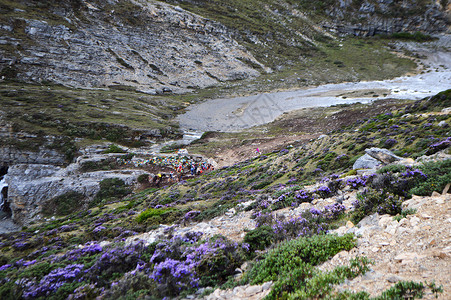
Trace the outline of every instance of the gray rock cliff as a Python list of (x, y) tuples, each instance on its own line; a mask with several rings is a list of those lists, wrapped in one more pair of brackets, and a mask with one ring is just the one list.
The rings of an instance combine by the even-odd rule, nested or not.
[(147, 93), (154, 94), (166, 92), (185, 92), (195, 88), (206, 88), (228, 80), (237, 80), (260, 75), (251, 65), (264, 67), (257, 61), (248, 52), (229, 36), (226, 28), (222, 25), (170, 5), (150, 0), (138, 1), (99, 1), (81, 2), (81, 6), (77, 9), (55, 5), (50, 10), (49, 15), (58, 21), (49, 22), (45, 17), (37, 18), (21, 17), (10, 18), (7, 24), (0, 25), (0, 65), (0, 69), (12, 68), (19, 79), (35, 82), (51, 81), (57, 83), (76, 87), (95, 88), (122, 85), (130, 86)]
[(414, 32), (418, 31), (425, 32), (432, 34), (442, 32), (450, 32), (451, 16), (449, 5), (442, 6), (447, 1), (439, 1), (428, 4), (418, 0), (408, 1), (381, 0), (377, 1), (371, 0), (360, 1), (340, 0), (340, 3), (326, 10), (326, 13), (333, 19), (323, 22), (323, 27), (343, 35), (349, 34), (359, 36), (373, 36), (376, 34), (389, 34), (401, 32)]

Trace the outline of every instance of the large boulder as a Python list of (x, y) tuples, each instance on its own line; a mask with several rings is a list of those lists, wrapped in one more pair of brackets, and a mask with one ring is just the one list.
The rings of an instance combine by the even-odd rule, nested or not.
[(389, 164), (404, 159), (400, 157), (394, 154), (394, 153), (387, 149), (377, 148), (373, 147), (365, 150), (366, 154), (367, 154), (373, 158), (385, 164)]
[(378, 160), (374, 158), (368, 154), (366, 154), (356, 160), (353, 166), (353, 168), (354, 170), (359, 169), (373, 169), (383, 164)]

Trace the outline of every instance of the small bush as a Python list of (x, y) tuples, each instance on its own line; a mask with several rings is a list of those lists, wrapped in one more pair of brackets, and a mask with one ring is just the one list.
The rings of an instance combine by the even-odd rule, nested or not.
[(106, 154), (111, 153), (126, 153), (127, 151), (114, 144), (110, 144), (108, 149), (103, 152), (104, 153)]
[(401, 213), (402, 209), (402, 201), (400, 196), (392, 194), (388, 192), (383, 192), (368, 188), (364, 192), (357, 194), (357, 200), (353, 203), (354, 209), (351, 216), (352, 221), (356, 224), (365, 217), (375, 212), (382, 214), (386, 214), (395, 215)]
[(246, 234), (244, 238), (244, 242), (249, 244), (249, 251), (253, 252), (256, 250), (263, 250), (269, 246), (274, 242), (274, 233), (273, 228), (267, 225), (262, 225), (264, 226), (257, 227), (256, 229), (252, 230), (247, 233)]
[(162, 215), (163, 214), (168, 210), (164, 209), (156, 209), (150, 208), (140, 213), (136, 218), (136, 222), (141, 223), (142, 223), (148, 219), (153, 217)]
[(426, 179), (420, 181), (416, 183), (414, 187), (409, 192), (416, 195), (425, 196), (429, 196), (435, 191), (441, 193), (447, 184), (451, 182), (451, 159), (438, 162), (426, 163), (418, 168), (420, 170), (427, 176)]
[(267, 281), (276, 281), (280, 278), (298, 269), (303, 269), (306, 274), (311, 274), (314, 266), (325, 261), (339, 252), (343, 250), (351, 250), (355, 245), (355, 239), (353, 235), (347, 234), (343, 236), (329, 235), (318, 235), (306, 238), (300, 238), (282, 243), (276, 248), (269, 251), (262, 260), (256, 263), (249, 272), (245, 274), (244, 281), (253, 284), (260, 284)]
[(424, 293), (425, 286), (421, 283), (410, 281), (401, 281), (396, 283), (393, 287), (382, 293), (377, 299), (409, 299), (422, 298)]
[(367, 272), (369, 268), (370, 261), (365, 257), (358, 257), (351, 260), (349, 266), (340, 266), (329, 272), (325, 273), (315, 270), (312, 277), (305, 277), (306, 273), (302, 269), (298, 269), (284, 277), (276, 282), (267, 298), (272, 299), (320, 299), (333, 292), (333, 285), (338, 284), (348, 279), (352, 279)]
[(406, 166), (399, 164), (392, 164), (385, 166), (380, 169), (375, 172), (379, 174), (390, 173), (398, 173), (403, 172), (406, 170)]

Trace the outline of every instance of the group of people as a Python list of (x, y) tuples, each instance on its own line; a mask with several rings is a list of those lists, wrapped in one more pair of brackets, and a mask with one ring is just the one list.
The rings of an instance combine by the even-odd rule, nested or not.
[(193, 176), (200, 175), (208, 171), (213, 171), (214, 167), (211, 163), (205, 162), (200, 163), (193, 163), (188, 166), (181, 164), (176, 168), (176, 174), (173, 170), (168, 173), (161, 172), (155, 175), (149, 176), (149, 183), (158, 187), (159, 187), (162, 181), (166, 181), (170, 184), (176, 182), (182, 181), (183, 176)]
[[(214, 166), (212, 164), (205, 162), (200, 163), (202, 164), (195, 163), (191, 164), (190, 169), (191, 174), (192, 176), (196, 175), (200, 175), (206, 171), (210, 171), (214, 170)], [(182, 173), (183, 168), (179, 168), (181, 171)]]

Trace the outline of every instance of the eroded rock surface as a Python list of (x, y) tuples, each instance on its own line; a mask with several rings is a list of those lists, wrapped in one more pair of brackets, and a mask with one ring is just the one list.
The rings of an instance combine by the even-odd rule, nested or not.
[(48, 81), (83, 88), (123, 85), (134, 87), (146, 93), (155, 94), (169, 92), (185, 92), (195, 88), (204, 88), (212, 86), (222, 81), (235, 80), (256, 76), (260, 74), (253, 66), (264, 68), (254, 57), (229, 36), (227, 29), (222, 25), (188, 12), (180, 8), (152, 0), (136, 0), (125, 4), (99, 1), (83, 2), (78, 10), (62, 5), (51, 8), (49, 13), (60, 21), (50, 22), (43, 19), (10, 19), (10, 23), (0, 27), (0, 45), (5, 45), (0, 51), (0, 67), (12, 68), (20, 79), (37, 82)]

